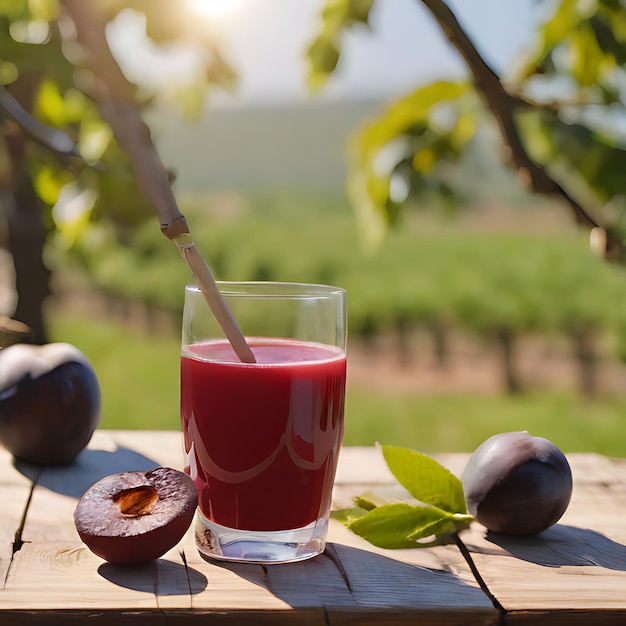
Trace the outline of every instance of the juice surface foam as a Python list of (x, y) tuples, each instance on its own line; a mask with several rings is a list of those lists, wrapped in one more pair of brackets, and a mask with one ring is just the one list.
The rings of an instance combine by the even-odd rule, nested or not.
[[(284, 365), (305, 362), (326, 361), (330, 359), (338, 359), (343, 357), (343, 352), (340, 348), (317, 343), (269, 338), (251, 338), (247, 340), (256, 360), (258, 365)], [(254, 364), (241, 364), (232, 347), (227, 341), (217, 340), (184, 346), (183, 355), (193, 358), (210, 361), (229, 362), (238, 363), (242, 365), (256, 365)]]

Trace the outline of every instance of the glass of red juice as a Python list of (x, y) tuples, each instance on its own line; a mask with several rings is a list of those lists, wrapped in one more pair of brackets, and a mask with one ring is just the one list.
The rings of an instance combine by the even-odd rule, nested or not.
[(260, 563), (288, 563), (310, 558), (324, 551), (336, 466), (342, 441), (346, 375), (346, 294), (342, 288), (298, 283), (259, 282), (218, 282), (218, 287), (238, 323), (257, 362), (243, 364), (232, 349), (199, 288), (189, 285), (185, 291), (181, 361), (181, 418), (188, 472), (198, 488), (199, 504), (195, 526), (196, 545), (204, 557), (221, 560)]

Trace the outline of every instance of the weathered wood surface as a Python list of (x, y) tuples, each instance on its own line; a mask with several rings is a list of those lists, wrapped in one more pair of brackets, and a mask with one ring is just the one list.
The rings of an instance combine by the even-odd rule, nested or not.
[[(162, 559), (139, 567), (118, 567), (107, 564), (83, 547), (73, 526), (73, 511), (78, 497), (98, 479), (113, 472), (148, 469), (158, 464), (181, 468), (183, 460), (180, 434), (172, 432), (99, 431), (73, 467), (39, 469), (14, 462), (7, 452), (0, 449), (0, 622), (8, 624), (31, 623), (45, 619), (46, 623), (135, 624), (185, 623), (334, 624), (496, 624), (526, 622), (549, 624), (568, 623), (626, 624), (626, 462), (593, 455), (570, 455), (576, 484), (573, 501), (561, 523), (538, 538), (515, 540), (491, 536), (477, 524), (462, 537), (489, 592), (484, 592), (458, 548), (452, 545), (426, 549), (389, 551), (374, 548), (333, 521), (325, 555), (297, 564), (271, 566), (215, 564), (203, 560), (196, 551), (191, 533)], [(354, 495), (366, 492), (402, 495), (378, 451), (372, 448), (345, 448), (342, 453), (334, 496), (336, 508), (348, 505)], [(459, 474), (468, 455), (440, 455), (440, 461)]]
[(463, 538), (486, 584), (507, 612), (508, 623), (528, 623), (561, 624), (566, 618), (568, 624), (598, 625), (606, 623), (626, 624), (626, 459), (618, 460), (590, 454), (569, 456), (575, 485), (572, 500), (565, 514), (558, 524), (534, 538), (516, 538), (492, 535), (476, 524)]

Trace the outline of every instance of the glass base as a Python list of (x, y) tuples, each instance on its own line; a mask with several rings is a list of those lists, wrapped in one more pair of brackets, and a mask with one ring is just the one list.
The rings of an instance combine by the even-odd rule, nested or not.
[(198, 510), (195, 525), (195, 539), (198, 550), (203, 557), (223, 561), (262, 564), (271, 564), (290, 563), (308, 559), (318, 555), (324, 551), (326, 534), (328, 529), (328, 519), (322, 519), (298, 529), (282, 531), (250, 531), (228, 528), (210, 521)]

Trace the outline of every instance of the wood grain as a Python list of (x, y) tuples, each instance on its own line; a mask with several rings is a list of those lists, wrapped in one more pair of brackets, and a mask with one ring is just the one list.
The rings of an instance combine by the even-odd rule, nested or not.
[(569, 456), (574, 480), (574, 490), (570, 506), (558, 524), (534, 537), (507, 537), (487, 532), (476, 523), (469, 534), (463, 536), (481, 575), (490, 590), (509, 613), (509, 618), (517, 623), (526, 621), (539, 624), (554, 624), (566, 614), (578, 623), (626, 623), (626, 504), (626, 463), (591, 454), (573, 454)]
[[(485, 624), (626, 623), (626, 530), (623, 522), (626, 499), (626, 461), (588, 454), (570, 455), (576, 485), (572, 502), (561, 523), (536, 538), (515, 539), (491, 536), (477, 523), (462, 536), (484, 582), (506, 611), (501, 613), (485, 594), (456, 545), (414, 550), (382, 550), (372, 546), (332, 520), (325, 553), (313, 560), (286, 565), (221, 564), (204, 560), (196, 550), (191, 529), (180, 544), (154, 563), (133, 567), (112, 566), (95, 556), (81, 543), (73, 526), (73, 511), (79, 497), (92, 484), (108, 474), (165, 465), (180, 469), (184, 465), (180, 432), (126, 431), (97, 431), (91, 443), (72, 466), (41, 469), (16, 462), (0, 449), (0, 575), (4, 581), (0, 596), (0, 618), (3, 624), (27, 624), (45, 619), (46, 623), (133, 624), (188, 623), (249, 624)], [(346, 448), (342, 451), (332, 505), (337, 508), (349, 505), (354, 495), (370, 492), (386, 497), (406, 497), (385, 464), (380, 451), (374, 448)], [(468, 456), (464, 454), (438, 455), (438, 460), (459, 475)], [(23, 517), (22, 544), (12, 557), (14, 538)]]
[(4, 587), (12, 559), (13, 545), (16, 539), (16, 534), (21, 531), (22, 518), (31, 493), (32, 481), (14, 469), (12, 455), (0, 446), (0, 591)]

